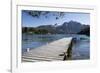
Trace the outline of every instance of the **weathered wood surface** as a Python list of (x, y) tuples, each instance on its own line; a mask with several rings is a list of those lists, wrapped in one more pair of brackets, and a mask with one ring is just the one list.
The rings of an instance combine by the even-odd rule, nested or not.
[(25, 52), (22, 57), (22, 61), (46, 61), (59, 60), (63, 60), (64, 59), (64, 55), (60, 55), (63, 54), (66, 52), (67, 52), (68, 49), (72, 40), (72, 37), (66, 37), (68, 38), (63, 38), (52, 42), (47, 44), (40, 47), (38, 47), (29, 51), (30, 52)]

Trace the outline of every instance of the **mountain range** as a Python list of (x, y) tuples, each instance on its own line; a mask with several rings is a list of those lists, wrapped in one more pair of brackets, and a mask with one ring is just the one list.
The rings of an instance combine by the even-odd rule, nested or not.
[[(46, 33), (44, 34), (48, 33), (53, 34), (81, 34), (82, 32), (82, 35), (84, 31), (84, 34), (85, 34), (84, 30), (85, 31), (87, 31), (88, 35), (90, 33), (89, 30), (90, 30), (90, 26), (89, 25), (85, 25), (80, 23), (76, 21), (70, 21), (68, 22), (64, 22), (63, 24), (59, 25), (56, 24), (52, 25), (42, 25), (37, 27), (23, 27), (23, 29), (22, 29), (24, 32), (27, 31), (33, 32), (39, 30), (37, 31), (42, 31)], [(27, 30), (24, 29), (26, 28)]]

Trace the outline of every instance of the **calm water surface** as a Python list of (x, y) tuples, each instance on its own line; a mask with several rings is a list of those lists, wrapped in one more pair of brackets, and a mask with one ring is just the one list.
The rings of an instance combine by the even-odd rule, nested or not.
[(66, 37), (72, 37), (76, 38), (76, 41), (74, 45), (73, 44), (72, 55), (72, 59), (76, 60), (79, 59), (89, 59), (90, 57), (90, 40), (88, 36), (82, 35), (70, 34), (66, 35), (62, 34), (48, 35), (41, 35), (27, 34), (23, 34), (22, 37), (22, 53), (26, 52), (26, 50), (27, 48), (34, 49), (41, 46), (56, 40)]

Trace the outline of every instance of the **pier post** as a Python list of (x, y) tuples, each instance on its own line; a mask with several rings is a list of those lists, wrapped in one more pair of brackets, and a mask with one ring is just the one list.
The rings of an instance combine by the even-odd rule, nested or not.
[(27, 52), (31, 51), (30, 50), (30, 48), (27, 48)]

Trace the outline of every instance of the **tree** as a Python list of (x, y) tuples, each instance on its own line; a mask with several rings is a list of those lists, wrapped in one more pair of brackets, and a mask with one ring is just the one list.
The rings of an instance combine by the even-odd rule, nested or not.
[(64, 12), (56, 12), (44, 11), (38, 11), (26, 10), (22, 10), (27, 13), (33, 17), (37, 17), (38, 18), (43, 15), (44, 16), (46, 17), (44, 18), (48, 18), (48, 16), (47, 15), (51, 13), (52, 16), (55, 16), (55, 19), (58, 20), (58, 19), (63, 17), (65, 14)]

